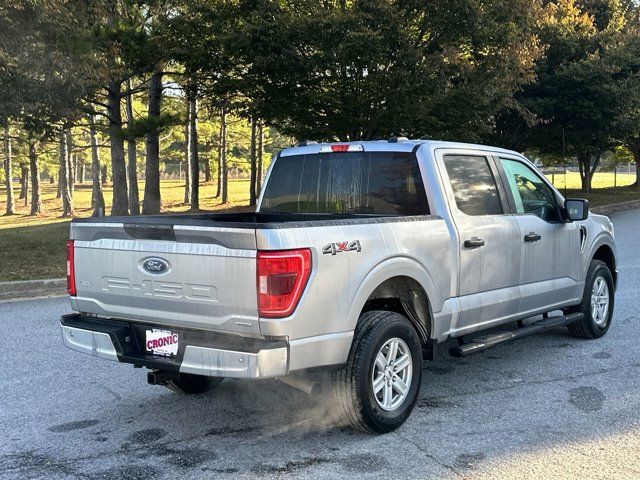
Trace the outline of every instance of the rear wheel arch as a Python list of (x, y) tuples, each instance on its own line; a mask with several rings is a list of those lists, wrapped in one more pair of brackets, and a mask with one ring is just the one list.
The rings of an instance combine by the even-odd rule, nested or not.
[(361, 314), (369, 311), (380, 310), (392, 311), (400, 314), (407, 318), (417, 331), (423, 345), (429, 342), (432, 331), (432, 314), (428, 296), (422, 285), (414, 278), (407, 276), (395, 276), (387, 279), (377, 286), (370, 294), (362, 309)]

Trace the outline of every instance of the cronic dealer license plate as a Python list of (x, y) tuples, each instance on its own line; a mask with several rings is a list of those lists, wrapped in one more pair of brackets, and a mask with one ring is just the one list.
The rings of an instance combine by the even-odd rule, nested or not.
[(178, 334), (170, 331), (157, 329), (146, 330), (146, 341), (145, 343), (146, 351), (156, 355), (167, 356), (172, 356), (177, 355), (179, 342), (178, 339)]

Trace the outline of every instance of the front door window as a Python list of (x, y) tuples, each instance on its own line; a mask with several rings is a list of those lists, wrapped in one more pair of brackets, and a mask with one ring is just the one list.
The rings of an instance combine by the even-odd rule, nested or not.
[(501, 158), (500, 161), (505, 172), (512, 195), (514, 199), (517, 213), (522, 214), (533, 214), (548, 222), (555, 222), (559, 221), (559, 214), (554, 193), (550, 187), (530, 167), (519, 161)]

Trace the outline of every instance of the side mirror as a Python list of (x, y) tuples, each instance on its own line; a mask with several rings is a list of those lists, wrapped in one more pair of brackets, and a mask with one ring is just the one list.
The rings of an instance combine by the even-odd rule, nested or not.
[(584, 199), (566, 199), (564, 207), (565, 211), (566, 218), (571, 221), (580, 221), (588, 219), (589, 209), (589, 204), (588, 200)]

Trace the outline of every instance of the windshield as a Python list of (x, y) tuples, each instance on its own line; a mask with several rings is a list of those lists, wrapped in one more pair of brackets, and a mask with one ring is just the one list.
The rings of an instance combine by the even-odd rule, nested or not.
[(406, 152), (346, 152), (342, 153), (326, 153), (280, 157), (276, 160), (266, 186), (260, 210), (263, 212), (391, 215), (415, 215), (428, 214), (429, 210), (424, 187), (415, 154)]

